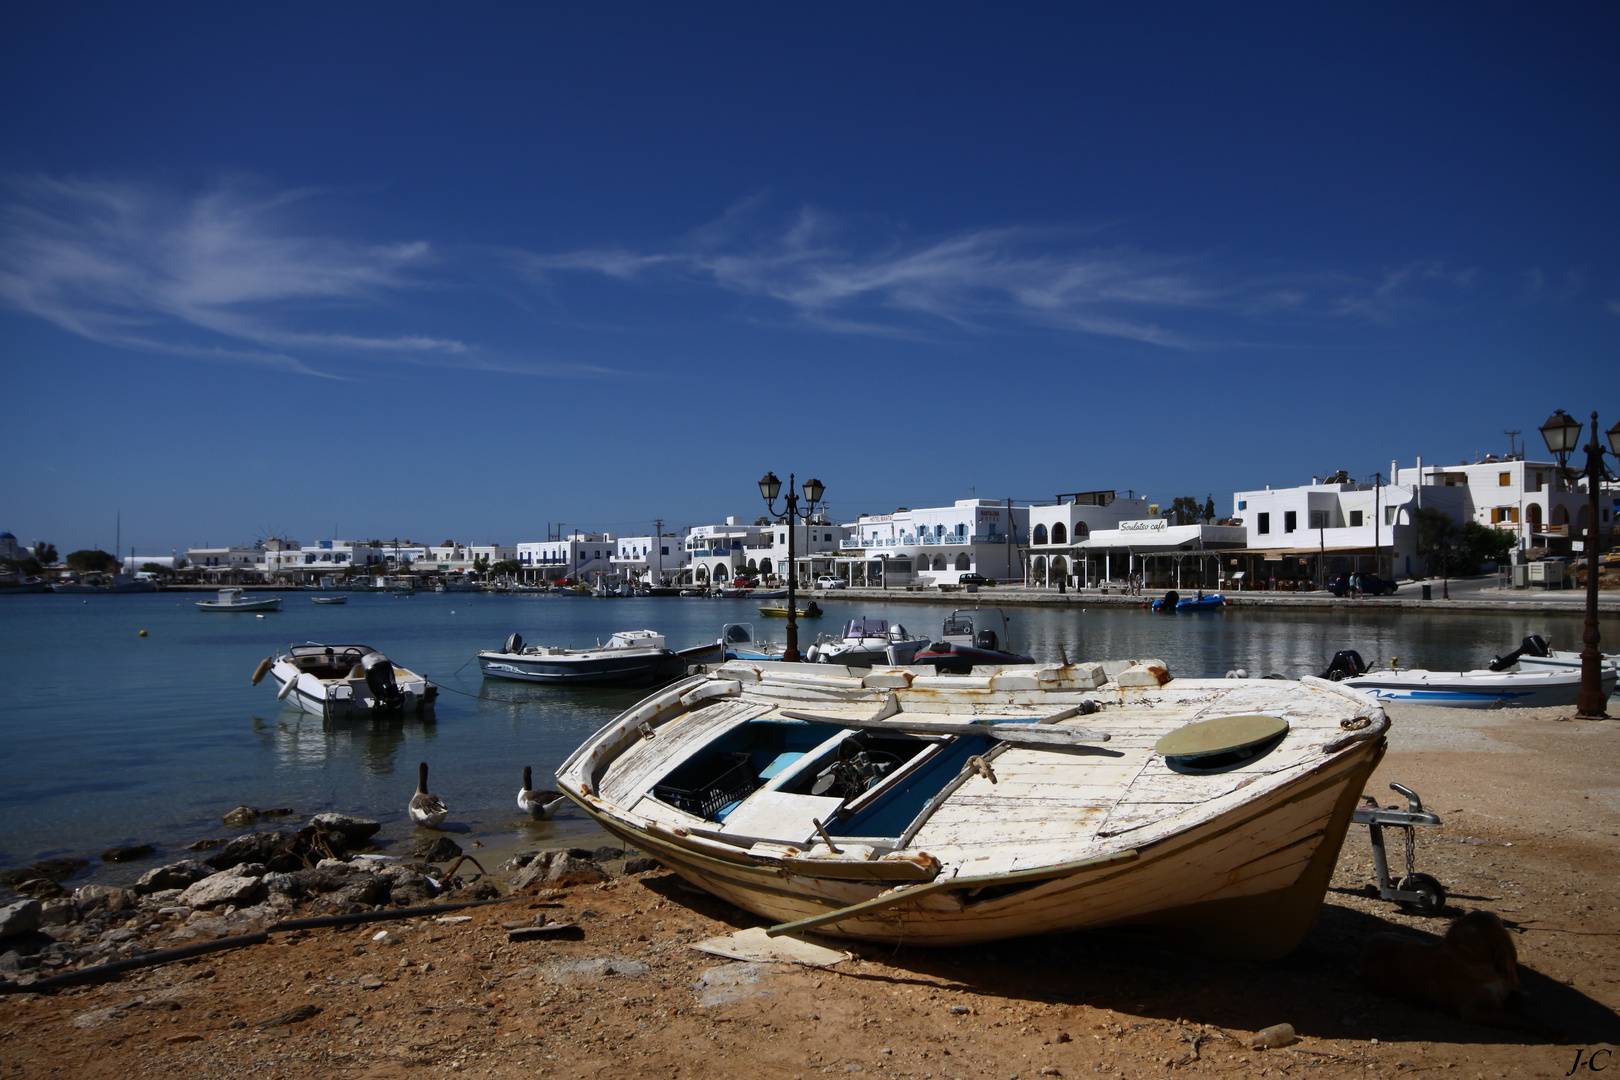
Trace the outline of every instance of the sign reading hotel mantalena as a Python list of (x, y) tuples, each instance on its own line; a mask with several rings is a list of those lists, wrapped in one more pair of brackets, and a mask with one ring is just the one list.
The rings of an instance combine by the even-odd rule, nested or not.
[(1151, 519), (1127, 520), (1119, 522), (1117, 527), (1120, 532), (1154, 532), (1165, 531), (1168, 526), (1167, 520), (1162, 518), (1149, 518)]

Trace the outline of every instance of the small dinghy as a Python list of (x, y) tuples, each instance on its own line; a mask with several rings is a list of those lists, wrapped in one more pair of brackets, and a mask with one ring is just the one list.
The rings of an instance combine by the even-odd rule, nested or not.
[(770, 935), (807, 931), (910, 945), (955, 945), (1124, 924), (1164, 926), (1190, 945), (1252, 961), (1286, 955), (1312, 928), (1363, 785), (1384, 753), (1387, 718), (1373, 699), (1325, 680), (1173, 680), (1161, 661), (978, 667), (965, 678), (902, 668), (736, 661), (665, 688), (624, 713), (584, 742), (558, 770), (558, 787), (604, 829), (650, 855), (694, 885), (773, 922)]
[(199, 601), (195, 604), (200, 611), (211, 612), (254, 612), (277, 611), (281, 609), (282, 601), (281, 597), (270, 597), (251, 599), (243, 599), (244, 591), (239, 588), (225, 588), (218, 591), (218, 600), (208, 601)]
[(931, 642), (925, 638), (916, 638), (909, 634), (904, 626), (897, 623), (892, 625), (885, 619), (861, 618), (847, 621), (841, 639), (818, 642), (807, 653), (807, 659), (820, 663), (830, 663), (853, 667), (871, 667), (875, 664), (910, 664), (918, 652), (930, 646)]
[[(967, 674), (974, 666), (1034, 663), (1033, 658), (1006, 650), (1002, 646), (1008, 639), (1008, 620), (1000, 608), (959, 609), (944, 621), (941, 639), (914, 653), (910, 663), (920, 665), (932, 665), (940, 674)], [(889, 663), (900, 663), (903, 649), (895, 648), (889, 657)], [(989, 627), (998, 621), (1001, 633)]]
[(278, 700), (289, 700), (304, 711), (326, 717), (402, 715), (431, 708), (439, 689), (423, 676), (392, 663), (384, 654), (365, 645), (331, 646), (312, 642), (277, 653), (261, 663), (251, 682), (256, 685), (268, 671), (278, 684)]
[(517, 681), (590, 686), (643, 686), (686, 675), (690, 664), (718, 658), (713, 647), (704, 646), (688, 655), (667, 649), (664, 636), (648, 629), (614, 633), (606, 645), (580, 649), (525, 644), (521, 636), (513, 633), (500, 649), (476, 653), (483, 676)]
[(312, 597), (312, 601), (317, 604), (328, 605), (339, 605), (346, 604), (349, 597), (341, 595), (335, 596), (326, 596)]

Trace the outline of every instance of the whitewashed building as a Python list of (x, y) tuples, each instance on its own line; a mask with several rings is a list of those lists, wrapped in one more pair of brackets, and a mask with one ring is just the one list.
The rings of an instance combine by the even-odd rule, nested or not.
[(666, 581), (678, 581), (689, 561), (683, 537), (667, 534), (656, 536), (648, 535), (617, 538), (610, 561), (619, 580), (634, 580), (656, 585)]
[(974, 573), (999, 581), (1020, 578), (1019, 545), (1027, 540), (1029, 509), (986, 499), (963, 499), (950, 506), (912, 510), (903, 507), (890, 514), (864, 515), (845, 527), (849, 535), (839, 542), (838, 575), (856, 584), (958, 584), (962, 574)]
[[(1590, 512), (1586, 493), (1569, 489), (1567, 482), (1556, 482), (1556, 464), (1514, 457), (1504, 459), (1489, 455), (1477, 462), (1451, 466), (1425, 465), (1420, 458), (1412, 468), (1391, 468), (1397, 482), (1419, 488), (1418, 505), (1442, 505), (1460, 523), (1468, 519), (1486, 526), (1513, 533), (1521, 551), (1543, 547), (1563, 554), (1584, 549), (1581, 540)], [(1600, 526), (1613, 524), (1600, 516)]]
[(773, 561), (769, 569), (761, 569), (760, 558), (768, 558), (774, 542), (771, 536), (772, 525), (766, 519), (758, 519), (754, 524), (744, 524), (739, 517), (731, 516), (722, 524), (702, 525), (691, 528), (684, 540), (685, 554), (689, 562), (690, 574), (688, 580), (699, 585), (724, 583), (749, 574), (776, 573), (776, 566)]
[(613, 534), (576, 531), (565, 537), (548, 541), (519, 543), (514, 550), (514, 556), (521, 566), (520, 576), (527, 582), (538, 583), (568, 578), (578, 581), (590, 579), (597, 573), (608, 574), (613, 570), (612, 559), (616, 549), (616, 539)]

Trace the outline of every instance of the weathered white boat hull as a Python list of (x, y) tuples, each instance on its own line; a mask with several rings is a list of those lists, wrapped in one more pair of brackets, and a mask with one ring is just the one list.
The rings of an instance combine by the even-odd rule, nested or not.
[[(1290, 952), (1313, 924), (1362, 787), (1383, 753), (1386, 721), (1370, 699), (1325, 683), (1286, 684), (1329, 705), (1331, 724), (1311, 728), (1294, 718), (1298, 741), (1267, 768), (1200, 776), (1171, 772), (1149, 750), (1154, 739), (1192, 717), (1261, 702), (1284, 708), (1289, 695), (1274, 681), (1175, 682), (1139, 692), (1104, 686), (1099, 693), (1001, 691), (994, 684), (1035, 686), (1042, 680), (1034, 667), (992, 669), (988, 678), (921, 677), (894, 693), (911, 707), (905, 715), (959, 719), (1061, 708), (1084, 699), (1105, 701), (1104, 711), (1082, 723), (1099, 728), (1111, 692), (1121, 708), (1114, 759), (1017, 745), (995, 757), (990, 777), (969, 778), (885, 859), (833, 858), (822, 845), (786, 835), (776, 844), (726, 838), (724, 826), (703, 821), (641, 793), (657, 772), (652, 746), (673, 756), (709, 737), (679, 699), (706, 692), (703, 678), (688, 680), (648, 699), (588, 742), (559, 771), (559, 786), (605, 829), (659, 859), (692, 884), (779, 924), (818, 917), (871, 901), (888, 905), (847, 914), (816, 929), (841, 936), (928, 945), (964, 945), (1011, 937), (1135, 923), (1152, 923), (1188, 936), (1206, 950), (1258, 958)], [(809, 699), (842, 703), (846, 711), (858, 709), (860, 678), (814, 679), (782, 664), (771, 668), (752, 703), (707, 705), (757, 717), (773, 693), (795, 706)], [(670, 719), (681, 721), (649, 740), (645, 731)], [(931, 879), (918, 865), (937, 860), (939, 874)], [(1138, 716), (1124, 697), (1148, 704)], [(895, 673), (873, 672), (880, 683)]]

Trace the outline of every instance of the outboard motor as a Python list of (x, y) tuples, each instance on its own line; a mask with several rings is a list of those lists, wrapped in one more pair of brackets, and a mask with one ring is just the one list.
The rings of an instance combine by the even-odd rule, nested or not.
[(392, 664), (384, 654), (374, 651), (362, 656), (361, 663), (368, 688), (380, 708), (396, 712), (404, 706), (405, 696), (398, 685)]
[(519, 633), (513, 633), (506, 640), (502, 648), (502, 652), (510, 654), (517, 654), (521, 653), (524, 643), (523, 639)]
[(1338, 681), (1367, 673), (1368, 669), (1358, 652), (1354, 650), (1341, 650), (1335, 654), (1321, 678), (1333, 681)]
[(1180, 600), (1178, 592), (1174, 590), (1167, 591), (1161, 602), (1159, 610), (1159, 614), (1175, 614)]
[(986, 629), (978, 632), (975, 638), (975, 647), (987, 651), (998, 651), (998, 639), (995, 631)]
[(1550, 648), (1545, 639), (1538, 635), (1529, 635), (1523, 639), (1519, 648), (1503, 656), (1498, 657), (1488, 666), (1491, 671), (1502, 672), (1516, 664), (1520, 656), (1527, 655), (1541, 657), (1550, 656)]

